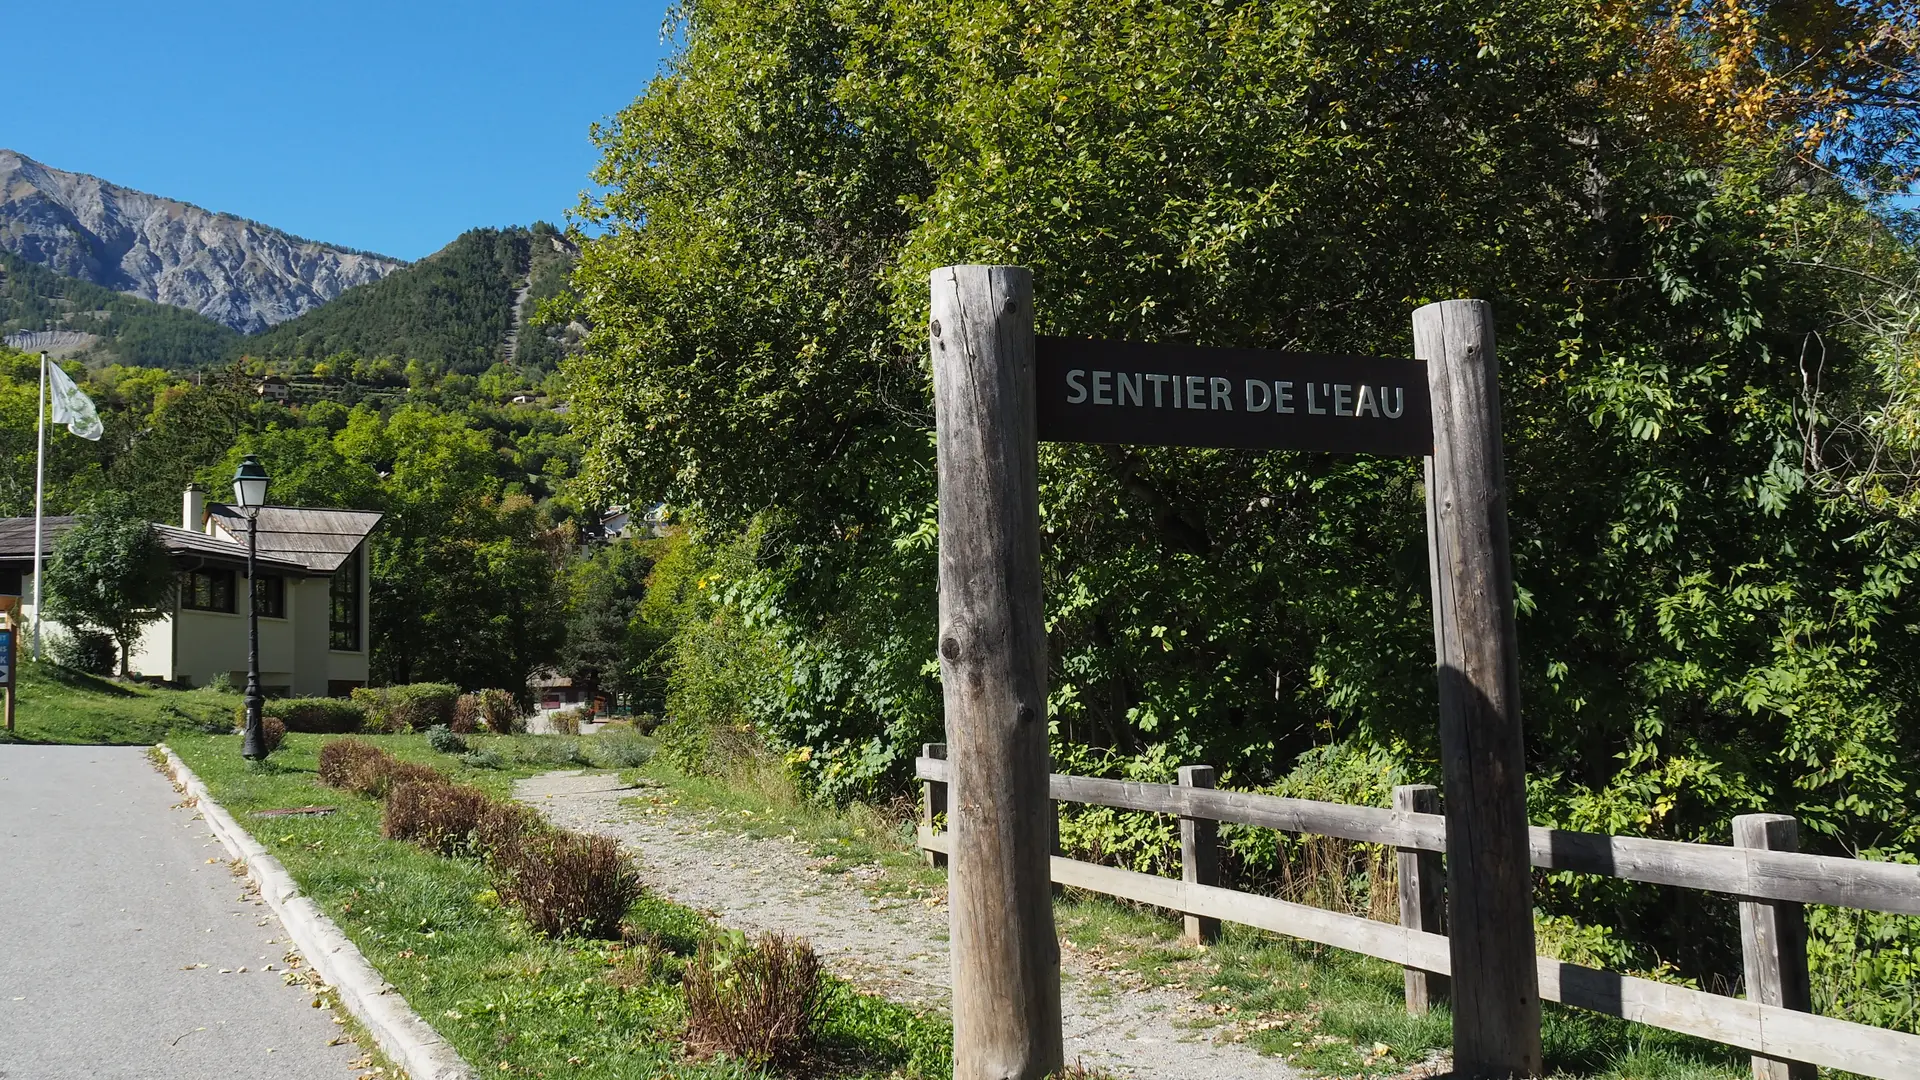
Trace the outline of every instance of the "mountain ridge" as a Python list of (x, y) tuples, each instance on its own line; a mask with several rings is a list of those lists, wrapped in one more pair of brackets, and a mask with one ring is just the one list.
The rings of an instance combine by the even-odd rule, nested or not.
[(188, 309), (244, 333), (256, 333), (315, 309), (353, 287), (377, 281), (408, 265), (404, 261), (302, 238), (264, 224), (114, 184), (99, 177), (52, 168), (14, 150), (0, 149), (0, 248), (51, 271), (143, 299)]

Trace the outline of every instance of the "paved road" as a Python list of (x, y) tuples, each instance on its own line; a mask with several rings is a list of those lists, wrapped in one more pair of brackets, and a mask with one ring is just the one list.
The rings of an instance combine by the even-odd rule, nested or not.
[(7, 1080), (203, 1080), (241, 1076), (263, 1080), (345, 1080), (360, 1073), (347, 1063), (362, 1053), (354, 1044), (326, 1045), (341, 1034), (328, 1011), (311, 1007), (312, 996), (283, 983), (285, 936), (278, 920), (228, 870), (225, 851), (191, 810), (173, 808), (180, 798), (139, 748), (0, 746), (0, 1078)]

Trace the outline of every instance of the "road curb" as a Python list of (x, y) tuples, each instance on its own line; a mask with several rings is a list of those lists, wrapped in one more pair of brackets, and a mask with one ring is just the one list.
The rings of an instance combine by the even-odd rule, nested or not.
[(199, 811), (218, 839), (235, 858), (242, 860), (268, 906), (275, 912), (304, 958), (335, 988), (347, 1009), (374, 1037), (383, 1052), (416, 1080), (475, 1080), (475, 1074), (454, 1048), (413, 1010), (396, 988), (386, 982), (340, 929), (314, 902), (302, 895), (287, 870), (221, 807), (187, 765), (164, 743), (157, 748), (164, 757), (167, 771), (184, 792), (195, 799)]

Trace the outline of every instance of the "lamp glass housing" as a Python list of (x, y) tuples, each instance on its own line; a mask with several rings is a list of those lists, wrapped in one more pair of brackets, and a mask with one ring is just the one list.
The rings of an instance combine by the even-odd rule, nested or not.
[(237, 503), (245, 509), (257, 509), (265, 505), (270, 479), (265, 470), (255, 455), (247, 455), (241, 463), (234, 476), (234, 490)]

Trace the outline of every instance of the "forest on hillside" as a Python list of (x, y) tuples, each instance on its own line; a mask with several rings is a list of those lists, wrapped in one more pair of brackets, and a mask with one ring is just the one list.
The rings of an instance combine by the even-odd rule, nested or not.
[[(646, 603), (685, 605), (665, 652), (671, 740), (680, 761), (701, 768), (749, 732), (822, 799), (883, 798), (904, 788), (916, 748), (942, 732), (934, 642), (936, 525), (927, 340), (928, 271), (952, 263), (1019, 263), (1033, 268), (1041, 334), (1405, 356), (1413, 309), (1437, 298), (1480, 297), (1497, 312), (1533, 821), (1593, 831), (1726, 844), (1732, 815), (1765, 810), (1798, 815), (1808, 848), (1878, 859), (1920, 859), (1920, 615), (1913, 584), (1920, 561), (1920, 254), (1909, 188), (1920, 165), (1920, 15), (1864, 0), (1693, 6), (1524, 0), (1491, 8), (1444, 0), (1255, 5), (1074, 0), (971, 8), (913, 0), (877, 8), (803, 0), (693, 0), (680, 7), (674, 60), (637, 101), (595, 131), (604, 157), (579, 216), (593, 231), (573, 277), (586, 348), (568, 363), (585, 488), (604, 501), (671, 503), (694, 538), (660, 561)], [(1179, 763), (1213, 763), (1228, 786), (1380, 804), (1393, 784), (1436, 779), (1436, 700), (1419, 463), (1354, 456), (1056, 445), (1041, 450), (1054, 761), (1065, 771), (1167, 781)], [(1740, 970), (1727, 900), (1557, 875), (1540, 881), (1542, 936), (1571, 958), (1716, 985)], [(1814, 911), (1819, 1006), (1866, 1022), (1920, 1028), (1920, 920)], [(1147, 869), (1178, 863), (1163, 825), (1111, 813), (1068, 818), (1062, 836), (1073, 850)], [(1232, 838), (1237, 881), (1270, 885), (1288, 853), (1252, 830)]]

